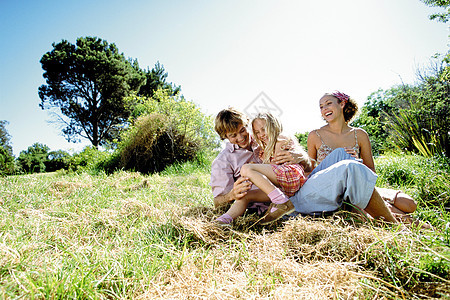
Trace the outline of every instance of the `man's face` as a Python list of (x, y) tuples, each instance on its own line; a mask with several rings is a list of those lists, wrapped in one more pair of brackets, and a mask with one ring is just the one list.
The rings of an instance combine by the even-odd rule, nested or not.
[(246, 127), (242, 124), (240, 124), (235, 132), (229, 132), (226, 134), (226, 138), (228, 139), (230, 143), (237, 145), (241, 148), (248, 149), (250, 148), (250, 137)]

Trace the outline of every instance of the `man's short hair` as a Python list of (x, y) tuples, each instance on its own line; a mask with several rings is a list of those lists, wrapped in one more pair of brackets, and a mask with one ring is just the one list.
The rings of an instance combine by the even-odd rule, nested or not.
[(215, 130), (219, 135), (222, 140), (227, 138), (226, 134), (231, 132), (235, 132), (241, 124), (247, 126), (249, 121), (247, 117), (242, 113), (231, 107), (223, 110), (219, 112), (215, 119)]

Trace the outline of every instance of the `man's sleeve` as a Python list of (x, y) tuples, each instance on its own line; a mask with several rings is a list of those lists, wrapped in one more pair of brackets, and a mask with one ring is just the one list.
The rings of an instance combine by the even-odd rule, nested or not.
[(217, 197), (217, 196), (225, 194), (232, 190), (234, 183), (234, 173), (229, 162), (219, 159), (213, 161), (211, 168), (211, 179), (210, 184), (212, 189), (213, 197)]

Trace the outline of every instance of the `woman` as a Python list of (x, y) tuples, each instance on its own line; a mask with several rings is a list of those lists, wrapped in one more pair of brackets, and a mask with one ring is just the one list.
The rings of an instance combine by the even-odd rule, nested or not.
[[(321, 114), (327, 124), (319, 129), (311, 131), (308, 137), (307, 143), (309, 156), (320, 164), (325, 157), (337, 148), (344, 148), (346, 152), (375, 172), (374, 160), (368, 135), (363, 129), (352, 127), (348, 125), (357, 113), (358, 109), (356, 102), (347, 95), (340, 92), (335, 92), (330, 94), (326, 94), (321, 98), (319, 102)], [(407, 217), (406, 215), (415, 211), (417, 206), (414, 200), (408, 195), (400, 191), (396, 191), (391, 189), (383, 189), (377, 188), (381, 196), (389, 205), (390, 210), (399, 217)]]

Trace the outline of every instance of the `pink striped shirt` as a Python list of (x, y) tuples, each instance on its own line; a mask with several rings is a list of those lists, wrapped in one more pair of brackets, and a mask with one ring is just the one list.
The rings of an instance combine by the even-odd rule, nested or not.
[[(224, 195), (232, 190), (234, 183), (240, 176), (240, 170), (243, 165), (247, 163), (263, 163), (259, 157), (260, 147), (251, 136), (251, 146), (252, 150), (243, 149), (236, 145), (227, 142), (224, 148), (214, 160), (211, 167), (211, 179), (210, 183), (212, 190), (213, 196), (216, 197), (220, 195)], [(252, 188), (256, 188), (253, 184)]]

